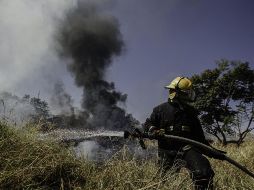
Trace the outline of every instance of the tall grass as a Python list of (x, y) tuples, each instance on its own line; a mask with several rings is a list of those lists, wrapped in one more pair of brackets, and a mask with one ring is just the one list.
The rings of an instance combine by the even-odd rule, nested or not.
[[(215, 179), (215, 186), (219, 189), (239, 189), (254, 190), (254, 179), (252, 178), (235, 167), (224, 161), (223, 162), (218, 160), (211, 160), (211, 162), (216, 174)], [(240, 163), (254, 173), (254, 141), (248, 141), (241, 145), (239, 148), (233, 145), (225, 147), (223, 147), (219, 146), (220, 149), (225, 149), (223, 150), (227, 151), (227, 155)]]
[(42, 141), (38, 140), (30, 133), (20, 129), (13, 129), (8, 127), (4, 124), (0, 124), (0, 189), (65, 189), (71, 189), (85, 184), (86, 180), (85, 175), (85, 171), (83, 163), (81, 160), (77, 159), (73, 156), (72, 152), (61, 146), (53, 142), (47, 141)]
[[(49, 140), (39, 140), (31, 130), (17, 129), (11, 128), (4, 124), (0, 124), (0, 189), (85, 189), (89, 190), (106, 189), (131, 189), (149, 190), (156, 189), (169, 189), (175, 190), (188, 189), (192, 189), (192, 184), (188, 172), (184, 169), (179, 173), (170, 172), (163, 177), (159, 171), (155, 160), (151, 159), (138, 160), (129, 154), (128, 150), (124, 149), (115, 155), (112, 159), (100, 164), (96, 164), (80, 158), (75, 157), (74, 153), (65, 147)], [(234, 167), (225, 162), (211, 159), (211, 162), (216, 174), (214, 179), (215, 189), (254, 189), (254, 180)], [(254, 171), (254, 142), (248, 142), (239, 148), (232, 146), (225, 148), (220, 146), (219, 148), (225, 149), (230, 157), (249, 167), (250, 170)]]

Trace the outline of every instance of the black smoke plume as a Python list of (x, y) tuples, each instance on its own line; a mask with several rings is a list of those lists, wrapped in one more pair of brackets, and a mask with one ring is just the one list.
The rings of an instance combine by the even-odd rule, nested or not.
[(93, 127), (101, 127), (107, 129), (121, 129), (126, 128), (131, 125), (134, 120), (131, 115), (126, 114), (125, 110), (119, 107), (117, 103), (123, 103), (126, 101), (127, 95), (117, 91), (116, 90), (113, 82), (109, 82), (105, 80), (105, 74), (107, 69), (111, 64), (114, 57), (121, 54), (124, 45), (117, 21), (115, 18), (99, 14), (98, 9), (94, 6), (82, 3), (79, 3), (77, 7), (69, 11), (66, 16), (61, 25), (57, 38), (60, 45), (61, 55), (71, 58), (71, 63), (68, 64), (68, 68), (75, 78), (75, 81), (78, 86), (83, 88), (83, 96), (82, 107), (90, 114), (89, 123)]

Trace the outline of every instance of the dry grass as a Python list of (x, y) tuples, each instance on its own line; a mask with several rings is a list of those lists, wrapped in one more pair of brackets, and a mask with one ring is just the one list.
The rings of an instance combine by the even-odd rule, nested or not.
[[(94, 165), (96, 164), (74, 157), (73, 152), (62, 146), (51, 141), (41, 141), (35, 138), (34, 132), (30, 130), (25, 130), (11, 129), (4, 124), (0, 124), (0, 189), (85, 189), (90, 190), (99, 189), (103, 190), (122, 189), (126, 190), (131, 189), (149, 190), (156, 189), (170, 189), (168, 190), (189, 189), (193, 188), (187, 170), (183, 170), (178, 174), (169, 172), (166, 176), (162, 177), (156, 164), (156, 160), (137, 160), (128, 154), (128, 151), (124, 149), (113, 158), (105, 163)], [(254, 180), (237, 169), (227, 163), (216, 160), (211, 160), (212, 165), (216, 173), (214, 181), (216, 189), (254, 189)], [(250, 167), (250, 170), (254, 171), (254, 142), (248, 142), (238, 149), (233, 146), (227, 147), (228, 155), (243, 164)]]
[[(254, 179), (250, 177), (235, 167), (226, 162), (224, 162), (217, 160), (211, 160), (211, 162), (216, 174), (215, 179), (215, 186), (219, 189), (238, 189), (253, 190), (254, 188)], [(248, 141), (243, 144), (240, 148), (236, 148), (238, 147), (232, 145), (225, 148), (221, 147), (218, 148), (223, 149), (224, 149), (229, 157), (232, 158), (248, 168), (250, 171), (254, 172), (254, 142), (252, 141)]]
[(70, 189), (83, 185), (86, 181), (84, 170), (84, 165), (82, 161), (77, 159), (73, 156), (72, 152), (52, 142), (40, 141), (33, 138), (34, 135), (29, 131), (11, 129), (4, 124), (0, 124), (0, 189), (61, 189), (63, 187)]

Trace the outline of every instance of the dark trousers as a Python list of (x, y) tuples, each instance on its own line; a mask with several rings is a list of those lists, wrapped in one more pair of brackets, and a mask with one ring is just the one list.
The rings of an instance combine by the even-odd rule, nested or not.
[(196, 190), (200, 190), (213, 189), (212, 178), (213, 180), (214, 173), (208, 160), (208, 159), (195, 149), (191, 148), (191, 149), (184, 151), (172, 151), (160, 149), (159, 150), (158, 155), (159, 153), (159, 162), (162, 172), (162, 174), (164, 174), (170, 169), (172, 169), (177, 172), (183, 167), (187, 168), (189, 171), (192, 179), (194, 183), (194, 186)]

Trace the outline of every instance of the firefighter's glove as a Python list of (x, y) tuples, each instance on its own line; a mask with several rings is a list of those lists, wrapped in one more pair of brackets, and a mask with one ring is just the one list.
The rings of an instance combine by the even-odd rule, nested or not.
[(151, 126), (148, 131), (148, 134), (149, 138), (152, 138), (150, 139), (162, 136), (165, 134), (165, 130), (163, 129), (159, 129), (154, 126)]

